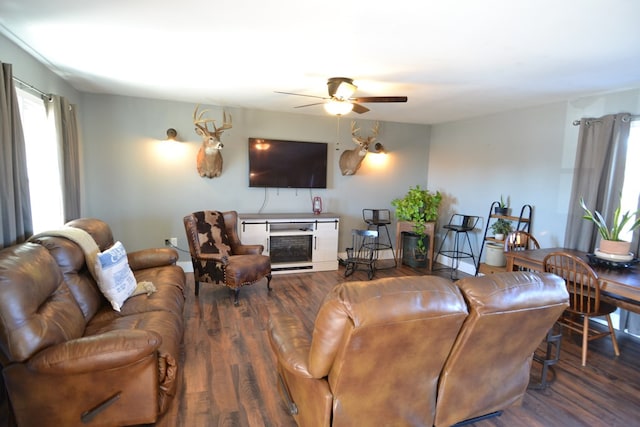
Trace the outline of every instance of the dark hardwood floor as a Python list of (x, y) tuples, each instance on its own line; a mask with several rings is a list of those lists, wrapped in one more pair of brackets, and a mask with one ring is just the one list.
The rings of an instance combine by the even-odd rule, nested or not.
[[(272, 281), (273, 291), (268, 292), (264, 283), (242, 288), (239, 307), (234, 306), (229, 291), (221, 286), (202, 284), (198, 299), (193, 296), (193, 276), (189, 275), (189, 289), (185, 311), (186, 330), (184, 340), (183, 380), (179, 392), (170, 409), (156, 425), (161, 427), (188, 426), (295, 426), (293, 419), (285, 410), (276, 388), (275, 360), (268, 342), (267, 321), (272, 313), (286, 312), (298, 316), (305, 327), (311, 330), (315, 316), (324, 296), (333, 285), (346, 280), (366, 280), (366, 272), (358, 271), (350, 278), (344, 279), (342, 266), (338, 271), (276, 275)], [(606, 338), (590, 343), (587, 368), (581, 366), (578, 334), (563, 337), (560, 361), (556, 367), (557, 381), (545, 390), (528, 390), (522, 406), (508, 409), (499, 417), (474, 423), (476, 427), (501, 426), (623, 426), (640, 425), (640, 340), (623, 333), (618, 333), (621, 357), (614, 357), (610, 339)], [(401, 267), (376, 271), (376, 277), (425, 274), (426, 270)], [(539, 375), (539, 365), (534, 362), (532, 377)], [(448, 277), (448, 271), (439, 273)]]
[[(193, 294), (193, 275), (188, 273), (188, 291), (186, 296), (184, 349), (181, 364), (182, 380), (176, 397), (167, 413), (155, 425), (159, 427), (263, 426), (292, 427), (296, 424), (285, 410), (277, 391), (274, 359), (267, 336), (267, 322), (270, 315), (281, 312), (292, 313), (311, 331), (316, 313), (325, 295), (335, 284), (347, 280), (366, 280), (366, 273), (358, 270), (351, 278), (344, 279), (342, 266), (338, 271), (276, 275), (272, 281), (273, 290), (269, 293), (264, 282), (241, 289), (239, 306), (234, 306), (229, 290), (221, 286), (202, 284), (198, 299)], [(560, 361), (556, 367), (557, 381), (545, 390), (528, 390), (522, 406), (507, 409), (501, 416), (471, 424), (476, 427), (507, 426), (511, 427), (588, 426), (640, 426), (640, 339), (618, 332), (621, 357), (614, 357), (610, 339), (606, 338), (590, 343), (587, 367), (581, 367), (579, 338), (577, 334), (563, 336)], [(376, 271), (376, 278), (403, 275), (422, 275), (426, 270), (401, 267)], [(0, 425), (7, 425), (6, 405), (2, 405)], [(534, 362), (532, 373), (533, 382), (539, 377), (540, 366)], [(448, 272), (437, 273), (449, 277)]]

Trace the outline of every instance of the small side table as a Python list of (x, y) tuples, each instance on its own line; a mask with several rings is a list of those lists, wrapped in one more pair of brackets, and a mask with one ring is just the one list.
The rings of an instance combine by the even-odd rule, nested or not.
[[(409, 221), (398, 221), (396, 231), (396, 244), (395, 248), (396, 258), (396, 265), (400, 264), (402, 261), (403, 243), (402, 232), (414, 232), (414, 223)], [(428, 258), (427, 267), (430, 272), (432, 269), (435, 239), (435, 231), (436, 221), (430, 221), (425, 223), (425, 233), (429, 238), (429, 244), (427, 256)]]

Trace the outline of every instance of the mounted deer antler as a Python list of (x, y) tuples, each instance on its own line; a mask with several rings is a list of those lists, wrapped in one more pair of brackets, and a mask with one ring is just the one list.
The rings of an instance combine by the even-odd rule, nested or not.
[[(197, 170), (201, 177), (206, 177), (211, 178), (220, 176), (222, 171), (223, 161), (221, 151), (224, 145), (220, 141), (222, 133), (226, 130), (232, 128), (232, 118), (230, 113), (227, 121), (227, 114), (223, 110), (223, 126), (216, 127), (214, 119), (207, 119), (202, 117), (210, 110), (203, 110), (198, 114), (199, 103), (195, 109), (193, 115), (193, 122), (196, 127), (195, 132), (202, 137), (202, 144), (197, 155)], [(213, 126), (213, 130), (209, 130), (209, 122)]]
[(368, 147), (375, 142), (379, 131), (379, 122), (376, 122), (372, 131), (372, 135), (366, 138), (359, 136), (358, 131), (359, 133), (360, 128), (356, 128), (356, 121), (351, 121), (351, 129), (352, 139), (359, 147), (349, 150), (345, 150), (341, 155), (339, 161), (339, 165), (343, 176), (354, 175), (360, 167), (368, 151)]

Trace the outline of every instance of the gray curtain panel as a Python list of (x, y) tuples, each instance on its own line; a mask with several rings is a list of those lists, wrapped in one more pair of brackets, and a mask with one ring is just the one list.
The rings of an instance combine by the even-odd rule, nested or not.
[(67, 222), (80, 217), (80, 191), (79, 150), (78, 131), (76, 111), (76, 106), (69, 103), (67, 99), (61, 96), (54, 95), (51, 102), (47, 106), (50, 114), (52, 110), (55, 118), (56, 135), (59, 147), (60, 159), (61, 163), (60, 168), (62, 176), (62, 187), (64, 214), (64, 221)]
[(628, 113), (620, 113), (599, 118), (589, 118), (581, 119), (573, 182), (565, 236), (564, 247), (590, 252), (594, 250), (597, 243), (598, 233), (596, 227), (590, 222), (582, 219), (583, 213), (579, 201), (582, 196), (592, 211), (597, 210), (610, 222), (618, 203), (623, 184), (627, 144), (629, 133), (631, 117)]
[(13, 78), (11, 64), (0, 63), (0, 79), (1, 83), (0, 92), (0, 225), (0, 236), (2, 247), (6, 247), (26, 240), (33, 235), (33, 230), (26, 160), (26, 152), (23, 131)]

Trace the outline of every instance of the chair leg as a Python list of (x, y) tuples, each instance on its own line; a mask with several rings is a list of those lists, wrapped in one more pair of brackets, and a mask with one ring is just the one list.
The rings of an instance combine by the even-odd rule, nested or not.
[(475, 254), (473, 253), (473, 249), (468, 232), (463, 233), (465, 234), (466, 240), (469, 246), (469, 253), (471, 256), (472, 261), (474, 266), (477, 265), (475, 257)]
[(588, 341), (589, 335), (588, 337), (589, 329), (589, 317), (585, 315), (583, 318), (582, 344), (582, 366), (586, 366), (587, 354), (588, 345)]
[(387, 238), (389, 243), (389, 247), (391, 250), (394, 262), (394, 267), (397, 267), (396, 249), (394, 249), (390, 235), (389, 231), (387, 226), (385, 224), (384, 228), (386, 232)]
[(355, 264), (350, 262), (348, 262), (345, 269), (344, 276), (345, 277), (347, 277), (351, 275), (355, 270)]
[(614, 350), (615, 355), (618, 356), (620, 355), (619, 347), (618, 344), (614, 329), (612, 323), (610, 315), (607, 315), (606, 318), (607, 318), (608, 326), (610, 333)]
[(237, 288), (233, 290), (234, 292), (234, 304), (235, 306), (239, 305), (239, 296), (240, 288)]
[(272, 278), (272, 274), (270, 274), (266, 276), (267, 280), (267, 285), (268, 291), (271, 291), (272, 289), (270, 285), (270, 282)]
[(195, 296), (198, 296), (199, 295), (199, 291), (200, 283), (197, 279), (195, 282)]

